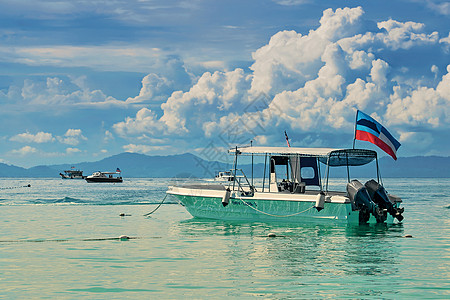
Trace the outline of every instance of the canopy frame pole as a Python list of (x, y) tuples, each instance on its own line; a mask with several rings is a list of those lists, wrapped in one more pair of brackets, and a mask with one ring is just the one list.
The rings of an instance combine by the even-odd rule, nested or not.
[[(251, 188), (253, 191), (254, 185), (254, 174), (253, 172), (254, 168), (253, 163), (254, 165), (254, 159), (253, 154), (252, 152), (251, 159)], [(252, 144), (253, 142), (251, 139), (250, 144), (252, 148)]]
[(357, 122), (358, 114), (359, 110), (357, 110), (355, 120), (355, 125), (354, 134), (353, 145), (353, 149), (355, 149), (356, 134), (357, 126)]
[(235, 184), (237, 180), (237, 163), (238, 153), (238, 149), (236, 145), (235, 152), (234, 168), (234, 172), (233, 176), (234, 174), (233, 187), (233, 192), (235, 189)]
[(327, 162), (326, 177), (326, 190), (324, 191), (328, 192), (328, 183), (330, 168), (329, 164), (330, 162), (330, 155), (328, 155)]
[(346, 162), (347, 172), (348, 182), (350, 182), (350, 178), (349, 163), (348, 158), (348, 154), (346, 151)]
[(376, 160), (376, 165), (377, 175), (377, 179), (378, 183), (380, 183), (383, 187), (382, 179), (380, 173), (378, 161), (377, 155), (375, 158)]
[[(296, 158), (295, 162), (294, 171), (290, 173), (293, 173), (293, 175), (292, 175), (294, 179), (293, 182), (293, 191), (297, 191), (296, 190), (302, 180), (301, 175), (301, 160), (299, 154), (296, 154)], [(297, 179), (297, 174), (300, 177), (298, 178)], [(292, 168), (292, 163), (291, 166)]]
[(262, 192), (264, 192), (265, 184), (266, 171), (267, 165), (267, 154), (266, 152), (265, 157), (264, 170), (263, 175), (262, 190)]
[(318, 172), (318, 176), (320, 191), (323, 191), (322, 181), (321, 174), (321, 169), (320, 162), (317, 156), (316, 161), (316, 163)]

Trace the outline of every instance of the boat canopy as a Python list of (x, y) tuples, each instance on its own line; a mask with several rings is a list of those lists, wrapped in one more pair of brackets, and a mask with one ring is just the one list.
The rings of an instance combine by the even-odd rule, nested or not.
[(291, 155), (302, 157), (315, 157), (319, 159), (319, 161), (330, 166), (360, 166), (371, 162), (378, 157), (376, 151), (364, 149), (346, 149), (324, 148), (309, 148), (287, 147), (238, 147), (228, 150), (230, 154), (235, 155), (237, 150), (237, 155), (266, 155), (293, 156)]

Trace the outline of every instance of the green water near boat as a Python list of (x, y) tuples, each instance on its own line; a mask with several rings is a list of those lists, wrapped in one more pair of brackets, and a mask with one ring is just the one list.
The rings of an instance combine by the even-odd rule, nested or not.
[[(450, 179), (385, 179), (386, 190), (403, 198), (405, 210), (403, 224), (353, 226), (338, 224), (309, 224), (229, 222), (198, 219), (192, 218), (183, 207), (170, 200), (148, 218), (142, 215), (154, 209), (163, 198), (169, 179), (141, 179), (127, 180), (122, 184), (88, 184), (82, 181), (53, 179), (0, 179), (0, 187), (12, 187), (0, 190), (0, 270), (0, 298), (11, 299), (29, 298), (34, 299), (54, 298), (61, 299), (121, 299), (125, 298), (142, 299), (156, 298), (167, 299), (191, 298), (200, 299), (228, 298), (251, 299), (255, 298), (272, 299), (444, 299), (450, 297), (449, 237)], [(134, 239), (122, 240), (117, 238), (125, 234)], [(26, 185), (31, 184), (31, 188), (13, 188)]]

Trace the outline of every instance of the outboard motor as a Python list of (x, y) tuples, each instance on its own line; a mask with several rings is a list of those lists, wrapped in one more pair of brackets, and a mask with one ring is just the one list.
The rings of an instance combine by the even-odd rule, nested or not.
[(350, 198), (356, 205), (360, 210), (360, 221), (367, 222), (369, 216), (363, 212), (367, 211), (372, 214), (376, 219), (378, 223), (383, 223), (386, 219), (386, 215), (383, 211), (378, 205), (373, 202), (365, 186), (364, 186), (357, 180), (353, 180), (347, 184), (347, 192)]
[(371, 198), (380, 208), (385, 209), (394, 217), (398, 219), (398, 221), (402, 221), (404, 217), (402, 215), (403, 209), (397, 209), (389, 199), (388, 195), (383, 186), (378, 183), (372, 179), (365, 183), (365, 186)]

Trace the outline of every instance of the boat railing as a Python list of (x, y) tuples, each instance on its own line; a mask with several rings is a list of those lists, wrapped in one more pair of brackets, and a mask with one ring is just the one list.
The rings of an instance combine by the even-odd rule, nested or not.
[(255, 186), (251, 185), (248, 179), (242, 169), (232, 169), (230, 170), (232, 177), (233, 175), (234, 180), (230, 182), (228, 187), (232, 186), (233, 191), (237, 189), (239, 191), (243, 194), (248, 195), (253, 195), (255, 191)]

